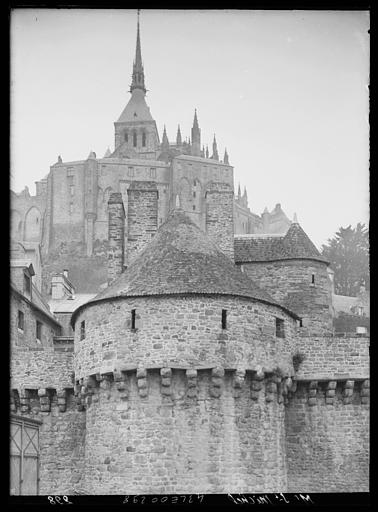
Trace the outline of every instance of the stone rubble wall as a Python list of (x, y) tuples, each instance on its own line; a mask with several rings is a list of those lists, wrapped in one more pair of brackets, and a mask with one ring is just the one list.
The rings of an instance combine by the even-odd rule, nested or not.
[(369, 405), (370, 385), (368, 380), (353, 381), (355, 380), (339, 381), (298, 382), (295, 393), (290, 393), (285, 412), (285, 424), (288, 479), (288, 492), (369, 492)]
[[(86, 335), (85, 340), (80, 340), (79, 328), (75, 334), (75, 368), (76, 378), (82, 378), (92, 374), (109, 372), (116, 368), (121, 369), (130, 365), (148, 367), (149, 365), (184, 366), (199, 365), (208, 363), (233, 368), (242, 367), (247, 368), (264, 367), (268, 372), (280, 366), (286, 374), (293, 374), (292, 360), (295, 344), (294, 340), (296, 325), (295, 321), (280, 308), (263, 304), (253, 300), (227, 296), (191, 296), (185, 297), (175, 296), (157, 297), (125, 298), (89, 304), (81, 310), (75, 320), (76, 326), (85, 319)], [(285, 338), (278, 338), (275, 334), (275, 317), (283, 318), (285, 326)], [(223, 308), (227, 310), (227, 329), (222, 329), (221, 317)], [(136, 309), (136, 330), (131, 330), (131, 312)]]

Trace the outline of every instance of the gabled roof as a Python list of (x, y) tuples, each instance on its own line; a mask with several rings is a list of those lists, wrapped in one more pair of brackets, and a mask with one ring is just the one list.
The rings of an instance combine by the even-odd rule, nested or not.
[(234, 240), (235, 260), (237, 263), (250, 262), (286, 260), (295, 259), (305, 259), (316, 260), (324, 263), (328, 263), (322, 256), (298, 223), (293, 222), (285, 235), (262, 235), (236, 236)]
[(293, 312), (284, 307), (276, 301), (266, 292), (261, 289), (226, 256), (196, 224), (180, 210), (175, 210), (160, 228), (153, 239), (131, 264), (124, 273), (107, 288), (101, 292), (92, 300), (82, 307), (95, 302), (122, 297), (189, 294), (218, 295), (229, 295), (250, 298), (280, 307), (293, 316), (298, 318)]

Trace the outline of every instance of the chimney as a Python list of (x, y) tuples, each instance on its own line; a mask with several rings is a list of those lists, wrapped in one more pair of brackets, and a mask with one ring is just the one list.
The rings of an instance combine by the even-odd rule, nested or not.
[(157, 231), (158, 223), (158, 190), (155, 182), (137, 181), (133, 181), (128, 189), (128, 252), (128, 266), (135, 257), (150, 241)]
[(61, 274), (57, 273), (58, 274), (53, 274), (51, 282), (51, 298), (55, 300), (70, 299), (74, 295), (75, 291), (74, 287), (68, 278), (68, 270), (65, 269)]
[(121, 193), (111, 193), (108, 203), (108, 239), (109, 243), (108, 256), (108, 286), (124, 271), (124, 236), (125, 212)]
[(222, 183), (212, 182), (205, 195), (206, 201), (206, 231), (210, 237), (227, 256), (234, 260), (234, 226), (233, 219), (234, 193), (229, 185)]

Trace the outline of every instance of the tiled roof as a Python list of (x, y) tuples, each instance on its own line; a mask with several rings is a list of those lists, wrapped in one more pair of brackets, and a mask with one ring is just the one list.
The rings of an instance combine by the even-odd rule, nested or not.
[(210, 295), (215, 294), (239, 296), (250, 298), (281, 307), (296, 318), (295, 314), (278, 303), (266, 292), (262, 290), (227, 257), (191, 219), (180, 210), (175, 210), (160, 228), (152, 240), (122, 275), (107, 288), (101, 292), (89, 303), (112, 298), (123, 297), (186, 294), (203, 294)]
[(235, 261), (239, 263), (247, 262), (272, 261), (291, 259), (308, 259), (317, 260), (326, 263), (328, 262), (322, 256), (298, 223), (292, 223), (286, 234), (278, 236), (264, 235), (236, 236), (234, 240)]

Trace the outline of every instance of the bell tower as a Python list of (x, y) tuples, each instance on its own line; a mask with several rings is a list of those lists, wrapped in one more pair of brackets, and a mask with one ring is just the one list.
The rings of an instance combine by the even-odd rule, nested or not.
[(118, 157), (139, 158), (148, 158), (153, 159), (157, 158), (157, 153), (160, 143), (156, 123), (145, 100), (146, 91), (144, 69), (142, 58), (141, 47), (139, 13), (138, 9), (137, 33), (135, 57), (133, 64), (132, 80), (129, 91), (132, 95), (118, 120), (114, 123), (115, 129), (115, 150), (112, 156)]

